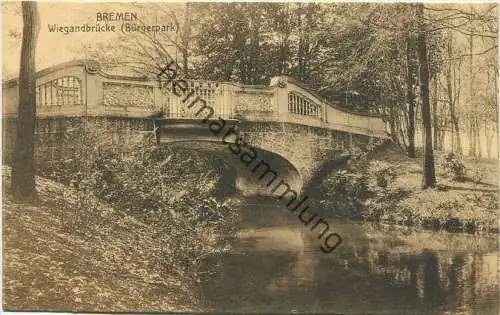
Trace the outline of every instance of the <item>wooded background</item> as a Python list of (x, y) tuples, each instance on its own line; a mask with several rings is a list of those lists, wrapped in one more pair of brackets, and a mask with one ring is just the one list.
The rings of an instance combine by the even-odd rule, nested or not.
[[(423, 188), (435, 186), (434, 150), (481, 157), (498, 158), (498, 114), (497, 91), (498, 69), (497, 4), (488, 4), (356, 3), (156, 3), (116, 4), (99, 4), (100, 9), (87, 16), (86, 21), (95, 22), (95, 13), (107, 9), (122, 12), (134, 12), (140, 17), (138, 25), (175, 25), (178, 32), (151, 32), (117, 33), (104, 39), (103, 34), (91, 33), (93, 39), (83, 44), (77, 40), (72, 45), (57, 47), (69, 56), (97, 59), (109, 71), (148, 76), (155, 79), (165, 66), (174, 60), (182, 77), (203, 80), (229, 81), (252, 85), (267, 84), (272, 76), (287, 75), (301, 81), (325, 99), (350, 110), (381, 114), (393, 139), (411, 157), (417, 157), (419, 148), (423, 146)], [(62, 61), (52, 57), (55, 40), (37, 40), (38, 34), (44, 31), (36, 4), (7, 3), (2, 6), (4, 16), (9, 16), (3, 32), (4, 51), (3, 68), (6, 74), (12, 59), (6, 56), (10, 48), (16, 55), (21, 51), (19, 71), (20, 82), (19, 133), (27, 137), (18, 137), (15, 152), (19, 166), (13, 168), (13, 181), (20, 190), (24, 183), (30, 182), (27, 195), (32, 195), (34, 188), (33, 155), (34, 122), (36, 117), (35, 88), (36, 51), (51, 49), (45, 58), (54, 64)], [(43, 4), (41, 16), (42, 22), (65, 22), (58, 4)], [(67, 2), (68, 13), (82, 17), (87, 7)], [(47, 15), (43, 10), (51, 9), (58, 14)]]
[(419, 80), (418, 33), (425, 33), (434, 149), (451, 151), (461, 154), (498, 158), (498, 111), (496, 87), (498, 74), (497, 51), (497, 4), (450, 5), (446, 4), (424, 5), (422, 20), (418, 20), (418, 4), (334, 3), (221, 3), (154, 4), (135, 4), (143, 24), (148, 25), (175, 22), (179, 33), (127, 34), (106, 43), (84, 45), (80, 50), (87, 57), (97, 58), (114, 70), (154, 75), (160, 66), (172, 59), (176, 61), (185, 78), (231, 81), (247, 84), (267, 84), (272, 76), (288, 75), (304, 83), (329, 101), (353, 110), (380, 113), (387, 122), (394, 140), (412, 155), (414, 142), (417, 147), (423, 143), (421, 113), (422, 106)]

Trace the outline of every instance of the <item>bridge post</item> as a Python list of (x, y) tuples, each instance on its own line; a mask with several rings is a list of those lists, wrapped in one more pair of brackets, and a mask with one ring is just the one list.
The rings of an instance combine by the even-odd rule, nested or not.
[(230, 84), (225, 83), (221, 83), (219, 99), (223, 113), (226, 114), (230, 118), (234, 116), (233, 96), (234, 87)]
[(288, 114), (288, 99), (287, 78), (285, 77), (271, 77), (270, 87), (274, 87), (275, 91), (276, 113), (276, 117), (277, 121), (286, 121)]
[(160, 84), (162, 84), (158, 82), (153, 85), (154, 101), (154, 107), (155, 111), (158, 110), (164, 111), (166, 108), (165, 99), (167, 99), (167, 98), (164, 93), (164, 92), (161, 91), (161, 87)]
[(85, 71), (86, 83), (86, 89), (85, 93), (86, 103), (84, 104), (85, 108), (85, 115), (100, 115), (104, 114), (104, 106), (102, 106), (103, 94), (103, 85), (101, 76), (97, 72), (93, 72)]

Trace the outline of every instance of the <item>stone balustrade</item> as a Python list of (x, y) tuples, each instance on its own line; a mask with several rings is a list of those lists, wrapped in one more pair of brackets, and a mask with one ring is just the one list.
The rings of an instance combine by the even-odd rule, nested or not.
[[(109, 74), (101, 70), (98, 62), (78, 60), (45, 69), (37, 73), (37, 115), (41, 117), (69, 117), (98, 116), (144, 118), (161, 111), (166, 118), (195, 118), (196, 111), (189, 110), (182, 97), (175, 95), (172, 90), (172, 81), (168, 84), (143, 77), (134, 77)], [(351, 112), (326, 102), (317, 95), (289, 77), (273, 77), (269, 86), (251, 86), (225, 82), (187, 80), (191, 100), (197, 97), (206, 101), (207, 105), (214, 109), (215, 117), (232, 118), (248, 121), (292, 123), (384, 138), (388, 138), (385, 123), (378, 117)], [(3, 117), (16, 117), (18, 101), (18, 90), (17, 79), (3, 83)]]

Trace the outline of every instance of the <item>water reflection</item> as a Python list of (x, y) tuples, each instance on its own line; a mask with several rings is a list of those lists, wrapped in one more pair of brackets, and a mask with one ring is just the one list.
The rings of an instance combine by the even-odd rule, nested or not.
[(233, 252), (220, 256), (207, 258), (204, 267), (213, 273), (203, 281), (204, 306), (207, 310), (255, 312), (325, 312), (348, 313), (461, 313), (498, 314), (498, 308), (496, 240), (492, 237), (414, 231), (379, 227), (373, 225), (333, 222), (334, 229), (344, 238), (344, 243), (331, 254), (324, 254), (319, 249), (317, 239), (281, 208), (260, 203), (250, 203), (242, 212), (242, 225)]

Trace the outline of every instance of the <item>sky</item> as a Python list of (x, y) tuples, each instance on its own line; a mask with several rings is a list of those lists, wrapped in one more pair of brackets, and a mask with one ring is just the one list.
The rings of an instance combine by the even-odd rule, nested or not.
[[(108, 41), (117, 35), (110, 33), (71, 33), (67, 35), (60, 33), (49, 32), (48, 24), (73, 25), (80, 25), (84, 23), (96, 24), (96, 13), (101, 11), (112, 12), (132, 11), (137, 12), (140, 19), (140, 9), (130, 8), (132, 4), (110, 3), (55, 2), (49, 3), (41, 1), (38, 5), (40, 20), (40, 30), (36, 50), (36, 64), (38, 70), (67, 61), (82, 58), (82, 54), (77, 52), (79, 47), (86, 43), (95, 43)], [(9, 78), (18, 74), (20, 61), (20, 56), (22, 21), (20, 3), (3, 3), (3, 28), (3, 61), (3, 78)], [(110, 23), (118, 25), (119, 21)]]
[[(141, 9), (136, 7), (133, 3), (101, 2), (38, 2), (40, 21), (40, 31), (37, 43), (36, 60), (37, 69), (40, 70), (66, 61), (83, 58), (83, 53), (80, 48), (85, 44), (95, 44), (101, 42), (107, 42), (113, 39), (116, 35), (112, 33), (72, 33), (68, 34), (49, 32), (48, 24), (73, 25), (80, 25), (84, 23), (95, 24), (97, 12), (123, 12), (127, 11), (136, 12), (140, 19), (152, 19), (151, 15), (146, 16)], [(2, 2), (3, 33), (2, 40), (3, 47), (2, 70), (4, 79), (18, 76), (20, 58), (22, 20), (20, 2)], [(147, 2), (140, 5), (152, 7)], [(109, 22), (118, 26), (120, 22)], [(476, 43), (477, 50), (480, 43)]]

